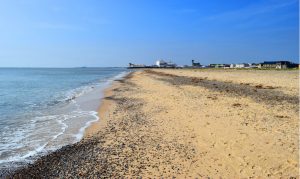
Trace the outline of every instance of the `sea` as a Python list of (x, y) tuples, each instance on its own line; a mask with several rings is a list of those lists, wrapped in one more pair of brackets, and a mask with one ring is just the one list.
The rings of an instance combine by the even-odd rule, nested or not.
[(39, 157), (64, 146), (75, 143), (81, 140), (87, 127), (99, 119), (97, 111), (103, 97), (103, 90), (109, 86), (115, 80), (123, 77), (129, 72), (124, 68), (0, 68), (0, 171), (19, 167), (33, 162)]

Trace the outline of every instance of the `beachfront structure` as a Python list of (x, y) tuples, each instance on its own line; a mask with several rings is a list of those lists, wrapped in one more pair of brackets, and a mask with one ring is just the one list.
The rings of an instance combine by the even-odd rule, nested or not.
[(253, 63), (240, 63), (238, 64), (232, 64), (231, 63), (230, 68), (257, 68), (257, 64)]
[(129, 68), (142, 68), (147, 67), (145, 65), (141, 64), (137, 64), (129, 63)]
[(258, 68), (258, 64), (254, 63), (249, 63), (250, 67), (249, 65), (249, 68)]
[(246, 63), (239, 63), (241, 64), (237, 64), (236, 63), (235, 68), (249, 68), (250, 66), (250, 64)]
[(214, 68), (230, 68), (230, 64), (209, 64), (209, 66), (207, 67)]
[(192, 67), (201, 67), (201, 64), (199, 62), (195, 62), (195, 60), (192, 60)]
[(174, 63), (170, 61), (171, 62), (167, 62), (163, 60), (157, 60), (156, 62), (156, 66), (160, 68), (175, 68), (177, 65)]
[(289, 61), (264, 61), (264, 62), (259, 64), (258, 67), (259, 68), (270, 68), (281, 69), (294, 68), (298, 67), (298, 64), (293, 63)]

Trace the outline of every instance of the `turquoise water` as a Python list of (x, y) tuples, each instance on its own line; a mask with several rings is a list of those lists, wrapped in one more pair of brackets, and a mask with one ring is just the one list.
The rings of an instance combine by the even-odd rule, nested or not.
[(100, 103), (103, 89), (113, 80), (121, 77), (127, 73), (126, 69), (122, 68), (70, 68), (66, 69), (34, 68), (0, 68), (0, 169), (34, 161), (35, 158), (68, 144), (76, 142), (82, 138), (85, 128), (93, 122), (98, 120), (97, 109)]

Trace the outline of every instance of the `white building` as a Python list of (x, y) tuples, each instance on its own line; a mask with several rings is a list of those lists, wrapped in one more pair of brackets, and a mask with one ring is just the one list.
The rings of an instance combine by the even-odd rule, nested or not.
[(251, 66), (247, 63), (243, 63), (239, 64), (236, 64), (235, 68), (249, 68)]
[(175, 63), (170, 62), (166, 62), (163, 60), (159, 60), (157, 61), (156, 62), (156, 66), (160, 67), (161, 68), (167, 68), (165, 67), (173, 68), (177, 66)]
[(157, 62), (156, 60), (156, 65), (159, 67), (166, 67), (167, 66), (167, 62), (166, 62), (163, 60), (158, 60)]

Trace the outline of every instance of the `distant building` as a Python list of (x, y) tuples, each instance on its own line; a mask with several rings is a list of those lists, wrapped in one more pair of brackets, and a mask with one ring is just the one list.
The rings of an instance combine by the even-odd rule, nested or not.
[(249, 68), (250, 66), (250, 64), (246, 63), (239, 63), (241, 64), (237, 64), (236, 63), (235, 68)]
[(212, 68), (230, 68), (230, 64), (209, 64), (209, 67)]
[(250, 67), (249, 65), (249, 68), (258, 68), (258, 64), (254, 63), (249, 63)]
[(164, 67), (168, 64), (163, 60), (157, 60), (156, 62), (156, 66), (160, 67)]
[(289, 61), (264, 61), (264, 62), (259, 64), (258, 67), (259, 68), (270, 68), (281, 69), (294, 68), (298, 67), (298, 64), (293, 63)]
[(137, 64), (129, 63), (129, 68), (142, 68), (147, 67), (145, 65), (141, 64)]
[(192, 67), (201, 67), (201, 64), (199, 62), (195, 62), (195, 60), (192, 60)]
[(209, 67), (212, 68), (217, 68), (224, 67), (223, 64), (209, 64)]
[(238, 64), (232, 64), (231, 63), (230, 68), (257, 68), (257, 64), (253, 63), (240, 63)]
[(156, 66), (160, 68), (175, 68), (177, 65), (175, 63), (171, 62), (167, 62), (163, 60), (160, 60), (156, 61)]

